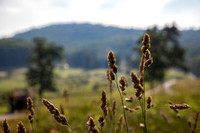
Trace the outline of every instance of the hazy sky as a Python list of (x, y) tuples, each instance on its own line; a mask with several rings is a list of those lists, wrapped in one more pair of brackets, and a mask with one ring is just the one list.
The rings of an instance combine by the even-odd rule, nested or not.
[(13, 35), (17, 32), (23, 31), (31, 28), (43, 26), (56, 23), (85, 22), (96, 23), (132, 28), (146, 28), (156, 24), (162, 26), (168, 23), (176, 22), (180, 29), (186, 29), (191, 28), (196, 29), (200, 29), (200, 0), (0, 0), (0, 37), (4, 37)]

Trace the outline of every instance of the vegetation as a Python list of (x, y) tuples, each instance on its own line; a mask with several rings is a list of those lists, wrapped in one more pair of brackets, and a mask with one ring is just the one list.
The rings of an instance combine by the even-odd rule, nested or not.
[[(61, 59), (62, 48), (48, 43), (44, 39), (40, 38), (34, 39), (35, 47), (33, 47), (33, 53), (28, 60), (33, 64), (27, 69), (20, 71), (22, 75), (14, 73), (16, 71), (9, 71), (7, 76), (2, 77), (0, 80), (2, 83), (6, 82), (5, 86), (11, 83), (5, 81), (14, 81), (13, 86), (19, 86), (15, 79), (22, 82), (21, 86), (25, 87), (26, 93), (22, 94), (19, 90), (14, 89), (14, 91), (10, 90), (1, 89), (0, 98), (0, 113), (9, 112), (4, 108), (9, 108), (13, 109), (13, 103), (17, 106), (22, 106), (27, 104), (27, 110), (19, 110), (16, 114), (7, 115), (6, 120), (1, 118), (3, 126), (2, 125), (3, 132), (19, 132), (17, 133), (36, 132), (65, 132), (74, 133), (78, 132), (99, 133), (117, 133), (124, 132), (128, 133), (135, 132), (190, 132), (192, 133), (200, 131), (198, 118), (200, 113), (198, 100), (200, 95), (199, 90), (200, 83), (198, 79), (190, 78), (189, 74), (177, 71), (177, 69), (169, 70), (168, 74), (158, 78), (163, 81), (167, 80), (165, 84), (161, 82), (156, 82), (157, 88), (149, 88), (155, 75), (149, 71), (155, 62), (160, 61), (168, 68), (172, 66), (185, 68), (183, 64), (184, 58), (184, 50), (180, 48), (176, 37), (178, 33), (175, 27), (165, 28), (160, 31), (155, 28), (149, 33), (155, 33), (151, 36), (161, 37), (159, 38), (153, 38), (151, 43), (160, 44), (161, 48), (150, 48), (150, 38), (148, 34), (143, 37), (139, 70), (128, 70), (132, 73), (127, 75), (127, 67), (123, 61), (126, 56), (120, 54), (115, 57), (113, 51), (110, 51), (107, 58), (108, 60), (107, 78), (104, 69), (98, 70), (89, 70), (97, 67), (98, 60), (95, 60), (97, 54), (93, 51), (83, 53), (87, 60), (82, 59), (84, 64), (84, 69), (77, 69), (73, 70), (60, 68), (54, 69), (54, 59)], [(28, 78), (29, 84), (34, 85), (40, 89), (28, 88), (25, 79), (25, 73)], [(168, 80), (176, 78), (178, 79), (170, 85)], [(49, 92), (48, 90), (54, 90), (56, 86), (59, 92)], [(166, 55), (166, 60), (162, 61), (164, 56), (162, 54)], [(159, 55), (150, 54), (153, 51)], [(23, 103), (24, 97), (28, 103)], [(126, 67), (126, 71), (123, 71), (122, 67)], [(171, 55), (176, 50), (175, 56)], [(155, 58), (154, 63), (152, 56)], [(77, 60), (80, 59), (76, 55)], [(156, 70), (160, 69), (157, 66)], [(38, 91), (40, 96), (38, 98)], [(89, 61), (86, 63), (83, 61)]]
[[(87, 119), (87, 115), (92, 116), (95, 121), (97, 127), (100, 129), (100, 126), (97, 121), (98, 120), (98, 116), (102, 114), (102, 111), (100, 106), (101, 102), (101, 92), (103, 88), (108, 92), (109, 92), (109, 89), (106, 78), (105, 70), (96, 70), (84, 71), (81, 69), (74, 69), (68, 70), (56, 69), (56, 76), (55, 80), (59, 90), (57, 93), (45, 92), (44, 97), (46, 98), (58, 108), (62, 103), (68, 121), (75, 132), (85, 132), (86, 128), (85, 126)], [(200, 85), (200, 79), (193, 80), (189, 79), (189, 75), (179, 72), (173, 70), (167, 71), (167, 80), (174, 79), (178, 74), (179, 82), (171, 88), (173, 93), (163, 90), (158, 92), (148, 89), (148, 83), (145, 84), (147, 88), (146, 95), (151, 94), (152, 98), (153, 98), (152, 103), (154, 106), (151, 110), (147, 110), (148, 119), (147, 123), (149, 132), (189, 132), (189, 126), (186, 124), (189, 119), (193, 124), (195, 112), (200, 109), (199, 107), (200, 105), (199, 99), (200, 95), (199, 89)], [(34, 116), (34, 121), (36, 121), (34, 125), (35, 133), (39, 132), (43, 133), (52, 131), (67, 132), (66, 127), (62, 126), (54, 120), (44, 105), (35, 97), (34, 102), (35, 113)], [(142, 128), (139, 127), (139, 121), (142, 121), (141, 114), (141, 110), (136, 110), (133, 112), (127, 112), (127, 116), (130, 130), (132, 129), (138, 133), (143, 132)], [(28, 132), (31, 132), (31, 127), (28, 120), (27, 116), (28, 114), (26, 110), (24, 110), (17, 114), (19, 117), (15, 119), (7, 120), (12, 133), (16, 132), (16, 126), (19, 120), (23, 122)], [(187, 103), (192, 107), (188, 110), (179, 112), (181, 119), (177, 117), (175, 112), (168, 107), (167, 100), (171, 100), (176, 103)], [(120, 101), (116, 88), (113, 88), (112, 97), (113, 99), (117, 100), (116, 106), (115, 123), (115, 131), (118, 127), (118, 120), (120, 117), (122, 112), (121, 108)], [(128, 82), (128, 85), (126, 89), (126, 93), (129, 94), (133, 93), (133, 89), (130, 80), (129, 75), (124, 74)], [(133, 94), (132, 95), (134, 103), (125, 102), (129, 108), (134, 108), (139, 105), (139, 104)], [(16, 75), (15, 78), (23, 76), (25, 72), (25, 68), (23, 71), (16, 70), (12, 72), (12, 76)], [(6, 111), (2, 112), (4, 108), (9, 111), (6, 101), (0, 106), (0, 110), (2, 113), (6, 113)], [(104, 128), (104, 133), (107, 130), (112, 129), (112, 127), (109, 123), (105, 123)], [(63, 91), (68, 88), (68, 102), (63, 96)], [(76, 87), (71, 88), (70, 85), (73, 81), (69, 78), (74, 76)], [(98, 87), (96, 91), (93, 91), (93, 84), (98, 81), (100, 82)], [(82, 74), (82, 78), (88, 79), (87, 85), (83, 83), (86, 81), (84, 81), (79, 78)], [(167, 123), (161, 114), (164, 114), (169, 122), (169, 125)], [(196, 132), (200, 132), (200, 128), (197, 125), (196, 131)], [(122, 125), (121, 132), (125, 131)], [(107, 119), (109, 120), (110, 116), (108, 115)], [(26, 82), (22, 80), (18, 82)], [(122, 97), (128, 98), (128, 96), (124, 96)], [(118, 76), (122, 75), (120, 72)], [(37, 127), (44, 127), (42, 128), (35, 128)], [(200, 121), (196, 124), (199, 125)], [(0, 91), (3, 91), (2, 87)], [(108, 94), (108, 100), (109, 98), (109, 93)]]
[(54, 61), (62, 58), (62, 47), (56, 46), (53, 44), (47, 44), (44, 38), (35, 38), (34, 40), (35, 46), (33, 49), (32, 55), (28, 58), (28, 59), (31, 64), (26, 75), (29, 85), (32, 86), (39, 87), (39, 89), (38, 91), (40, 96), (42, 96), (44, 90), (56, 91), (55, 86), (53, 81), (54, 75), (53, 71), (54, 69)]
[[(68, 96), (70, 98), (70, 102), (63, 107), (61, 111), (54, 105), (45, 99), (41, 99), (43, 103), (54, 116), (54, 119), (58, 122), (71, 128), (68, 132), (83, 132), (85, 124), (86, 122), (86, 131), (95, 133), (102, 132), (124, 132), (153, 132), (159, 131), (166, 132), (173, 132), (171, 131), (180, 132), (189, 131), (194, 132), (199, 130), (197, 126), (198, 124), (198, 117), (199, 113), (198, 108), (200, 103), (197, 102), (192, 104), (188, 99), (195, 101), (197, 96), (199, 98), (198, 87), (199, 84), (195, 84), (193, 91), (194, 91), (196, 95), (191, 97), (188, 95), (178, 94), (174, 92), (170, 95), (169, 94), (165, 96), (163, 93), (169, 93), (163, 91), (157, 92), (147, 91), (147, 84), (145, 78), (145, 73), (147, 69), (152, 63), (152, 58), (149, 50), (150, 46), (150, 38), (146, 33), (143, 40), (142, 55), (139, 72), (140, 76), (138, 78), (135, 72), (131, 72), (131, 77), (135, 91), (135, 95), (133, 99), (133, 90), (131, 86), (127, 87), (128, 82), (127, 82), (125, 77), (130, 77), (126, 75), (121, 77), (118, 82), (118, 74), (121, 75), (118, 71), (118, 67), (116, 64), (116, 60), (113, 52), (109, 51), (108, 58), (110, 70), (108, 72), (109, 86), (109, 91), (110, 100), (107, 99), (107, 95), (105, 90), (102, 91), (101, 98), (101, 107), (100, 102), (99, 89), (92, 90), (83, 90), (83, 93), (79, 94), (80, 90), (78, 90), (76, 95)], [(31, 130), (26, 124), (28, 122), (35, 122), (35, 127), (32, 124), (32, 131), (37, 132), (57, 132), (58, 129), (61, 132), (67, 132), (66, 128), (60, 126), (56, 127), (54, 122), (46, 124), (46, 120), (49, 119), (49, 114), (42, 110), (44, 107), (40, 102), (33, 105), (32, 101), (29, 97), (27, 102), (29, 113), (28, 118), (25, 113), (26, 119), (24, 117), (20, 117), (21, 120), (18, 124), (17, 132), (22, 132), (24, 133)], [(55, 95), (51, 98), (47, 95), (48, 97), (56, 103), (63, 104), (67, 102), (66, 96), (56, 98)], [(111, 92), (110, 88), (114, 89), (111, 84), (110, 80), (115, 80), (115, 85), (119, 93), (119, 97), (116, 91)], [(3, 130), (10, 132), (10, 128), (5, 120)], [(115, 117), (119, 117), (118, 127), (115, 131), (114, 127), (117, 126)], [(88, 114), (88, 112), (93, 113), (84, 120), (83, 119), (86, 113)], [(194, 121), (192, 123), (190, 114), (195, 115)], [(132, 95), (125, 99), (126, 103), (124, 101), (124, 94)], [(67, 109), (67, 118), (63, 113), (63, 109)], [(15, 119), (11, 121), (8, 121), (9, 125), (14, 125), (9, 123), (15, 123)], [(116, 99), (112, 104), (114, 106), (111, 106), (112, 97)], [(165, 101), (170, 100), (168, 105), (167, 103), (162, 101), (166, 98)], [(189, 109), (191, 105), (192, 109), (184, 112), (184, 109)], [(163, 128), (167, 123), (169, 128)], [(157, 123), (163, 119), (164, 123)], [(99, 111), (97, 108), (101, 108), (103, 112)], [(121, 100), (121, 105), (119, 104), (115, 105)], [(44, 128), (40, 129), (36, 128), (41, 126)], [(152, 118), (147, 121), (148, 116)], [(142, 118), (139, 112), (142, 111)], [(121, 107), (124, 111), (119, 111)], [(98, 117), (99, 124), (96, 123)], [(125, 122), (125, 127), (121, 126)], [(33, 108), (35, 109), (35, 113), (33, 113)], [(100, 89), (105, 85), (101, 85)], [(193, 88), (192, 84), (189, 88)], [(182, 85), (179, 89), (183, 89)], [(157, 114), (160, 113), (160, 118)], [(185, 91), (181, 91), (182, 94)], [(147, 98), (146, 95), (150, 95)], [(164, 97), (160, 97), (161, 94)], [(186, 101), (189, 104), (185, 104)], [(123, 112), (123, 118), (121, 115)], [(11, 132), (13, 129), (11, 126)], [(186, 126), (189, 119), (188, 125)], [(85, 94), (85, 99), (83, 94)], [(177, 120), (181, 119), (181, 121)]]
[[(136, 45), (139, 37), (142, 36), (145, 31), (144, 30), (128, 29), (122, 29), (120, 28), (100, 25), (82, 24), (62, 24), (60, 25), (52, 25), (38, 29), (34, 29), (26, 32), (15, 35), (13, 38), (1, 39), (0, 42), (0, 51), (1, 49), (0, 58), (0, 70), (5, 70), (9, 68), (22, 67), (27, 66), (26, 58), (31, 55), (31, 47), (33, 46), (32, 39), (37, 36), (44, 37), (49, 41), (55, 42), (57, 46), (58, 45), (62, 45), (65, 50), (65, 58), (70, 67), (77, 68), (93, 69), (98, 68), (104, 68), (107, 66), (105, 61), (106, 55), (111, 48), (115, 53), (115, 54), (118, 59), (119, 66), (120, 70), (122, 65), (127, 67), (122, 70), (127, 70), (133, 68), (137, 68), (136, 62), (133, 63), (132, 61), (136, 56), (136, 52), (132, 52), (132, 47)], [(191, 59), (198, 57), (199, 44), (200, 32), (198, 29), (197, 31), (191, 30), (179, 31), (180, 35), (177, 39), (180, 43), (180, 47), (185, 49), (186, 62), (193, 73), (198, 76), (199, 71), (198, 63), (197, 59), (191, 61)], [(136, 60), (139, 62), (140, 58)], [(86, 60), (89, 63), (85, 63)], [(152, 37), (153, 40), (153, 34)]]
[[(179, 35), (180, 35), (178, 30), (174, 24), (172, 27), (165, 27), (161, 30), (158, 30), (157, 27), (155, 27), (146, 31), (151, 37), (151, 44), (152, 46), (150, 50), (152, 51), (151, 54), (154, 60), (154, 62), (152, 65), (150, 70), (146, 72), (147, 76), (147, 78), (146, 79), (150, 81), (156, 80), (163, 81), (165, 73), (165, 69), (166, 70), (173, 67), (182, 69), (182, 70), (186, 71), (188, 69), (187, 68), (185, 64), (185, 51), (180, 45), (178, 39)], [(136, 50), (137, 48), (140, 54), (140, 47), (139, 49), (137, 45)], [(139, 42), (141, 42), (142, 36), (140, 40), (139, 38)]]
[(10, 68), (14, 68), (18, 67), (27, 66), (27, 64), (28, 64), (26, 60), (27, 58), (30, 54), (30, 52), (32, 44), (30, 42), (20, 39), (12, 38), (8, 38), (10, 39), (1, 39), (0, 42), (0, 70), (5, 70)]

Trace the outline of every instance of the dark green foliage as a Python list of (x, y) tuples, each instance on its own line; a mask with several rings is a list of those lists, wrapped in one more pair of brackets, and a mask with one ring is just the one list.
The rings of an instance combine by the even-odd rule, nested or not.
[(191, 62), (190, 67), (191, 68), (193, 69), (191, 69), (192, 73), (193, 73), (197, 76), (200, 77), (200, 55), (196, 57), (191, 59), (190, 62)]
[(41, 36), (47, 38), (47, 40), (55, 42), (62, 45), (64, 47), (67, 54), (67, 61), (71, 67), (85, 68), (89, 69), (94, 68), (103, 68), (108, 67), (105, 60), (106, 56), (111, 48), (115, 53), (118, 58), (118, 63), (120, 63), (120, 60), (130, 58), (133, 54), (131, 49), (136, 43), (138, 37), (143, 34), (144, 30), (130, 29), (124, 29), (116, 27), (99, 25), (94, 25), (85, 23), (87, 24), (64, 24), (52, 25), (38, 29), (34, 29), (23, 33), (18, 34), (14, 37), (22, 38), (26, 40), (30, 40), (36, 36)]
[(0, 69), (11, 68), (26, 66), (27, 64), (26, 60), (29, 55), (30, 55), (30, 51), (32, 44), (30, 42), (20, 39), (15, 39), (11, 38), (13, 39), (1, 39), (0, 42)]
[[(185, 65), (185, 51), (180, 45), (178, 40), (179, 34), (179, 32), (177, 28), (176, 28), (174, 24), (172, 27), (166, 27), (163, 29), (162, 30), (158, 30), (157, 27), (155, 27), (146, 31), (150, 36), (151, 40), (151, 42), (150, 42), (152, 46), (150, 49), (154, 62), (151, 66), (151, 69), (150, 69), (146, 71), (147, 77), (146, 79), (150, 81), (154, 80), (158, 80), (161, 81), (164, 79), (165, 71), (168, 67), (169, 68), (173, 67), (180, 68), (186, 71), (187, 69), (187, 67)], [(142, 37), (141, 37), (138, 42), (139, 43), (141, 43)], [(140, 52), (138, 48), (136, 48), (139, 52)]]
[[(51, 41), (55, 42), (62, 45), (65, 49), (66, 53), (67, 61), (70, 67), (87, 68), (102, 68), (107, 66), (105, 59), (108, 52), (111, 49), (116, 53), (118, 66), (125, 61), (128, 69), (133, 67), (137, 68), (139, 63), (131, 63), (131, 60), (139, 61), (134, 59), (136, 57), (136, 53), (132, 51), (132, 47), (136, 44), (138, 38), (144, 34), (144, 30), (128, 29), (124, 29), (115, 27), (99, 25), (83, 24), (60, 24), (56, 25), (52, 25), (37, 29), (33, 29), (24, 33), (16, 34), (13, 38), (3, 39), (0, 40), (0, 51), (1, 49), (0, 58), (0, 69), (11, 67), (19, 67), (27, 65), (26, 59), (30, 54), (30, 50), (31, 44), (29, 41), (33, 38), (37, 36), (42, 36), (46, 38)], [(193, 67), (191, 62), (191, 58), (198, 56), (199, 50), (200, 34), (200, 30), (186, 30), (180, 32), (180, 36), (176, 39), (180, 42), (180, 45), (184, 47), (187, 53), (187, 62), (193, 72)], [(181, 60), (174, 60), (174, 62), (180, 65)], [(181, 56), (181, 52), (177, 55), (171, 55), (171, 59), (174, 56)], [(171, 34), (170, 30), (166, 28), (166, 31)], [(25, 40), (23, 40), (16, 38), (21, 38)], [(181, 47), (177, 47), (176, 50)], [(155, 46), (156, 44), (151, 43)], [(130, 62), (132, 65), (131, 67)], [(87, 61), (87, 63), (84, 62)]]
[(56, 90), (55, 87), (53, 80), (54, 76), (53, 69), (54, 71), (54, 61), (62, 58), (62, 53), (63, 51), (62, 47), (58, 46), (56, 46), (52, 43), (48, 44), (44, 38), (34, 38), (34, 42), (35, 46), (33, 49), (32, 54), (28, 59), (28, 60), (31, 64), (26, 75), (27, 77), (28, 82), (30, 86), (37, 86), (39, 87), (39, 91), (40, 97), (45, 89), (46, 90), (54, 91)]

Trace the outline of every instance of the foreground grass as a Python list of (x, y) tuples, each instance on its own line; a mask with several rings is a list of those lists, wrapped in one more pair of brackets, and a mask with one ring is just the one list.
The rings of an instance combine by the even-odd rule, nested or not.
[[(73, 129), (77, 133), (81, 133), (86, 131), (86, 127), (85, 127), (88, 116), (92, 116), (96, 122), (97, 126), (99, 127), (98, 121), (98, 117), (102, 112), (100, 106), (101, 89), (105, 89), (107, 92), (109, 97), (107, 82), (106, 81), (105, 70), (91, 71), (84, 72), (83, 70), (79, 69), (74, 69), (63, 72), (63, 70), (56, 70), (56, 82), (59, 87), (59, 91), (55, 93), (45, 93), (44, 98), (46, 98), (51, 102), (57, 107), (59, 107), (61, 103), (64, 107), (66, 116), (69, 122)], [(147, 122), (149, 132), (158, 133), (163, 132), (161, 133), (177, 132), (175, 133), (184, 132), (189, 132), (189, 127), (186, 122), (189, 120), (193, 121), (195, 111), (200, 110), (200, 79), (196, 80), (187, 80), (182, 77), (180, 82), (172, 87), (173, 93), (169, 94), (163, 91), (157, 93), (152, 95), (154, 107), (151, 110), (147, 111), (148, 115), (148, 124)], [(40, 100), (36, 97), (34, 101), (36, 111), (34, 121), (35, 121), (34, 126), (35, 132), (42, 133), (50, 132), (53, 129), (58, 131), (62, 133), (68, 131), (67, 127), (62, 126), (54, 120), (53, 116), (49, 112), (42, 104)], [(143, 132), (143, 130), (139, 127), (139, 123), (142, 121), (141, 114), (140, 110), (131, 113), (127, 112), (128, 117), (129, 128), (138, 133)], [(187, 110), (179, 111), (181, 118), (177, 117), (175, 112), (169, 108), (167, 101), (171, 100), (175, 103), (185, 103), (190, 104), (191, 108)], [(8, 120), (12, 133), (16, 133), (16, 126), (18, 121), (22, 120), (29, 132), (31, 128), (27, 118), (27, 111), (25, 110), (18, 113), (23, 114), (20, 119), (14, 120)], [(137, 101), (134, 96), (134, 90), (131, 84), (129, 82), (129, 86), (127, 89), (127, 95), (123, 98), (133, 95), (135, 102), (133, 103), (124, 103), (130, 107), (134, 107), (138, 105)], [(116, 121), (122, 113), (120, 105), (119, 97), (115, 87), (115, 90), (113, 94), (113, 98), (117, 99), (117, 108)], [(111, 133), (111, 125), (108, 117), (108, 121), (105, 125), (105, 133)], [(67, 102), (64, 97), (62, 97), (62, 93), (64, 89), (67, 89), (70, 94)], [(169, 123), (168, 123), (162, 118), (161, 113), (165, 115), (168, 119)], [(5, 106), (1, 106), (0, 110), (6, 110)], [(197, 128), (197, 132), (200, 132), (199, 125)], [(146, 91), (151, 91), (148, 86)], [(127, 80), (131, 80), (130, 79), (127, 74)], [(20, 71), (22, 75), (25, 71)], [(126, 130), (123, 129), (122, 132)], [(200, 122), (197, 124), (200, 125)], [(15, 76), (17, 75), (13, 73)]]

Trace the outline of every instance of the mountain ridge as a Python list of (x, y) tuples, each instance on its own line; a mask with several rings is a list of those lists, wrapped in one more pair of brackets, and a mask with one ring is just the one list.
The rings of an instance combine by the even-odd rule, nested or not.
[[(78, 67), (78, 60), (82, 60), (89, 61), (86, 59), (82, 59), (83, 56), (88, 58), (92, 60), (99, 60), (93, 63), (98, 67), (106, 67), (106, 57), (109, 50), (113, 50), (118, 58), (119, 64), (121, 59), (127, 59), (129, 60), (137, 53), (131, 49), (137, 44), (138, 37), (143, 36), (145, 30), (129, 28), (130, 29), (111, 26), (107, 26), (99, 24), (95, 24), (83, 23), (80, 24), (74, 23), (67, 24), (56, 24), (45, 26), (38, 28), (33, 28), (33, 29), (18, 33), (11, 38), (8, 38), (9, 41), (4, 41), (7, 39), (0, 39), (0, 44), (4, 43), (11, 44), (11, 43), (16, 44), (15, 40), (18, 39), (24, 40), (22, 45), (26, 45), (25, 41), (31, 43), (34, 37), (45, 37), (48, 42), (52, 42), (57, 45), (61, 45), (65, 48), (66, 58), (68, 63), (73, 67)], [(181, 35), (179, 39), (181, 46), (192, 53), (192, 55), (196, 55), (198, 51), (200, 39), (200, 30), (184, 30), (180, 32), (180, 36)], [(195, 45), (196, 49), (189, 49), (190, 47)], [(75, 58), (77, 61), (75, 64), (73, 61)], [(3, 49), (5, 51), (6, 44)], [(27, 53), (26, 56), (30, 54)]]

